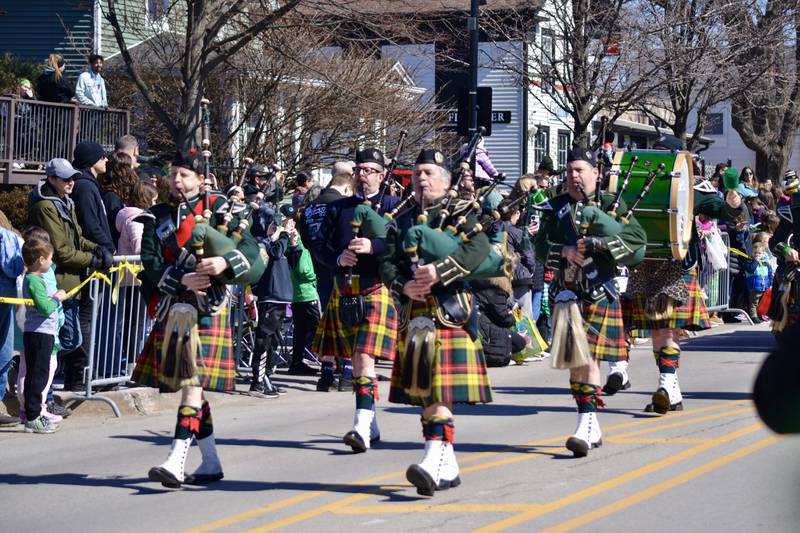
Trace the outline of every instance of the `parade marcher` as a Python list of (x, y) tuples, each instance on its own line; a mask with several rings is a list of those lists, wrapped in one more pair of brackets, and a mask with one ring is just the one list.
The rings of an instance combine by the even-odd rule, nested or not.
[[(150, 315), (155, 318), (154, 327), (137, 362), (132, 380), (142, 385), (182, 391), (171, 451), (165, 463), (150, 469), (148, 477), (168, 487), (177, 488), (184, 484), (204, 484), (222, 479), (223, 473), (216, 449), (211, 413), (208, 401), (203, 399), (203, 391), (228, 391), (234, 389), (236, 365), (233, 352), (231, 328), (225, 303), (224, 282), (217, 279), (221, 274), (234, 279), (249, 271), (259, 253), (256, 241), (245, 231), (233, 250), (220, 256), (207, 256), (191, 243), (192, 232), (200, 223), (215, 227), (227, 209), (227, 201), (221, 196), (203, 192), (202, 161), (194, 155), (179, 154), (173, 162), (170, 176), (171, 202), (154, 206), (142, 217), (144, 226), (141, 249), (143, 272), (140, 276)], [(196, 437), (202, 456), (202, 463), (192, 475), (184, 476), (184, 465), (190, 445)], [(195, 219), (204, 213), (207, 219), (201, 222)]]
[[(621, 224), (605, 212), (615, 200), (612, 194), (602, 194), (600, 206), (587, 205), (595, 195), (598, 173), (595, 153), (589, 149), (575, 147), (568, 154), (566, 176), (561, 193), (549, 201), (551, 209), (542, 215), (541, 227), (534, 241), (537, 256), (542, 262), (559, 270), (554, 282), (556, 294), (553, 321), (553, 367), (570, 369), (570, 387), (578, 409), (577, 431), (566, 441), (566, 447), (577, 457), (586, 456), (591, 448), (601, 445), (601, 432), (596, 409), (601, 406), (599, 361), (627, 361), (628, 355), (622, 318), (622, 309), (615, 278), (617, 264), (635, 264), (643, 254), (646, 238), (644, 231), (634, 217), (626, 224)], [(622, 201), (617, 211), (625, 214), (628, 208)], [(583, 227), (579, 235), (577, 227)]]
[(778, 227), (769, 242), (769, 246), (773, 253), (778, 259), (778, 267), (773, 278), (771, 302), (768, 316), (772, 321), (772, 331), (778, 334), (794, 324), (800, 321), (800, 282), (798, 278), (800, 262), (798, 239), (800, 232), (800, 180), (793, 169), (785, 173), (784, 184), (784, 193), (790, 196), (790, 203), (779, 206), (778, 213), (780, 220)]
[[(655, 359), (659, 372), (658, 388), (644, 411), (662, 414), (683, 409), (682, 398), (677, 375), (681, 352), (679, 342), (680, 330), (697, 331), (710, 328), (709, 316), (697, 277), (702, 263), (699, 234), (696, 225), (696, 217), (700, 215), (727, 222), (741, 221), (746, 214), (741, 196), (735, 189), (735, 185), (728, 190), (724, 201), (715, 191), (713, 185), (702, 179), (694, 187), (694, 205), (691, 236), (688, 253), (682, 262), (647, 259), (631, 271), (625, 298), (625, 326), (638, 337), (651, 337)], [(611, 370), (606, 387), (608, 395), (630, 386), (625, 367)]]
[[(357, 152), (355, 174), (356, 195), (329, 204), (321, 230), (323, 240), (311, 242), (313, 255), (321, 259), (323, 264), (334, 271), (334, 288), (315, 336), (312, 351), (321, 356), (338, 356), (352, 361), (352, 385), (356, 398), (356, 405), (353, 429), (342, 438), (356, 453), (365, 452), (379, 435), (375, 412), (378, 387), (375, 365), (376, 358), (391, 360), (395, 357), (397, 316), (389, 291), (381, 282), (378, 268), (380, 258), (385, 252), (385, 240), (356, 235), (351, 224), (356, 207), (368, 201), (378, 213), (384, 213), (394, 208), (399, 201), (396, 197), (381, 194), (385, 173), (383, 153), (375, 148), (367, 148)], [(322, 377), (332, 378), (333, 366), (323, 366)], [(340, 381), (340, 388), (346, 385), (344, 377)]]
[[(467, 274), (476, 269), (489, 254), (490, 244), (487, 235), (481, 232), (461, 243), (453, 252), (427, 264), (415, 266), (413, 259), (404, 249), (403, 243), (413, 220), (419, 220), (419, 224), (437, 225), (442, 208), (441, 203), (451, 186), (451, 174), (445, 167), (445, 158), (438, 150), (427, 149), (421, 151), (416, 161), (412, 181), (417, 207), (390, 230), (387, 240), (387, 252), (381, 266), (382, 277), (400, 307), (400, 316), (404, 317), (399, 356), (394, 362), (389, 402), (422, 406), (422, 423), (425, 448), (423, 460), (407, 468), (406, 477), (416, 487), (419, 494), (431, 496), (437, 491), (460, 485), (459, 468), (454, 452), (454, 428), (453, 405), (460, 403), (487, 403), (493, 399), (483, 353), (478, 338), (472, 299), (464, 280)], [(477, 215), (466, 211), (471, 203), (462, 201), (455, 204), (444, 224), (457, 226), (467, 234), (477, 223)], [(466, 213), (466, 223), (455, 222)], [(427, 220), (417, 216), (427, 213)]]

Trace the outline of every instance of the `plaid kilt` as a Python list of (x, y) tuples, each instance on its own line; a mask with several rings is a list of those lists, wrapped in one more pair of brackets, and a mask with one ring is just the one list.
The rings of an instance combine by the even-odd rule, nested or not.
[[(204, 390), (218, 392), (234, 390), (236, 363), (233, 350), (232, 334), (226, 305), (216, 316), (198, 316), (198, 327), (201, 347), (197, 362), (199, 383)], [(131, 380), (143, 386), (165, 388), (159, 378), (159, 369), (162, 345), (164, 337), (164, 323), (156, 322), (137, 361)]]
[[(390, 292), (379, 279), (353, 276), (350, 286), (346, 285), (342, 277), (337, 275), (334, 281), (334, 288), (322, 318), (316, 330), (311, 350), (319, 356), (333, 356), (351, 359), (354, 353), (366, 353), (380, 359), (390, 360), (394, 359), (397, 347), (396, 333), (397, 329), (397, 314)], [(365, 312), (365, 320), (359, 325), (348, 328), (342, 325), (339, 316), (339, 297), (359, 295), (363, 297)]]
[(672, 315), (668, 318), (660, 320), (655, 320), (647, 316), (644, 310), (645, 308), (646, 297), (639, 295), (632, 298), (623, 298), (623, 315), (626, 329), (630, 331), (632, 337), (649, 337), (654, 330), (669, 329), (682, 329), (690, 331), (699, 331), (711, 328), (708, 313), (702, 290), (698, 282), (696, 270), (692, 270), (683, 276), (689, 292), (688, 300), (674, 307)]
[(626, 361), (629, 357), (625, 334), (622, 307), (619, 299), (611, 301), (605, 298), (595, 303), (583, 303), (583, 315), (587, 332), (587, 339), (590, 349), (596, 360), (612, 362), (617, 361)]
[[(392, 373), (389, 402), (416, 405), (424, 407), (436, 403), (487, 403), (492, 401), (492, 393), (483, 352), (480, 341), (473, 341), (467, 332), (462, 328), (452, 328), (442, 327), (437, 323), (436, 353), (432, 366), (431, 392), (429, 397), (410, 396), (402, 386), (405, 339), (406, 331), (402, 332), (398, 357), (394, 362)], [(429, 304), (413, 301), (411, 309), (410, 317), (423, 316), (433, 316), (434, 312)]]

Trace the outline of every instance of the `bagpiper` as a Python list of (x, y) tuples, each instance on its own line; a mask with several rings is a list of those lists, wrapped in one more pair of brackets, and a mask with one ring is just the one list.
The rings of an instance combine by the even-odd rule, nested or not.
[[(178, 488), (183, 484), (205, 484), (223, 479), (223, 469), (216, 450), (211, 411), (202, 391), (234, 391), (235, 363), (223, 278), (232, 280), (247, 274), (259, 256), (258, 244), (246, 231), (236, 245), (224, 236), (219, 249), (228, 249), (227, 253), (215, 255), (208, 242), (197, 242), (196, 236), (201, 224), (215, 227), (229, 210), (224, 196), (203, 192), (202, 161), (194, 155), (178, 154), (172, 165), (170, 176), (171, 201), (153, 207), (139, 218), (143, 225), (141, 256), (144, 269), (140, 277), (150, 316), (155, 319), (154, 326), (138, 359), (131, 381), (168, 391), (182, 391), (171, 450), (165, 463), (150, 469), (148, 478), (170, 488)], [(184, 476), (184, 465), (191, 443), (196, 439), (202, 455), (202, 463), (192, 475)]]
[[(616, 200), (613, 194), (602, 193), (599, 206), (595, 204), (598, 171), (595, 153), (589, 149), (575, 147), (568, 154), (565, 182), (560, 192), (543, 205), (547, 207), (543, 212), (540, 229), (535, 238), (534, 245), (538, 259), (558, 271), (554, 284), (555, 306), (553, 317), (553, 344), (551, 350), (554, 368), (570, 368), (570, 389), (577, 405), (578, 417), (577, 428), (565, 445), (577, 457), (586, 456), (591, 448), (602, 445), (602, 434), (597, 415), (598, 406), (602, 406), (599, 361), (627, 361), (628, 357), (619, 291), (615, 278), (618, 264), (631, 265), (642, 260), (646, 239), (645, 232), (634, 217), (628, 217), (626, 222), (621, 222), (607, 213)], [(621, 197), (615, 211), (626, 216), (627, 207)]]
[[(422, 462), (408, 466), (406, 477), (422, 495), (432, 496), (436, 490), (443, 490), (460, 485), (459, 468), (454, 452), (454, 404), (491, 402), (492, 394), (483, 353), (477, 335), (473, 303), (465, 278), (486, 259), (490, 251), (490, 244), (486, 233), (473, 231), (478, 220), (475, 213), (465, 214), (464, 207), (469, 207), (473, 202), (459, 200), (442, 221), (442, 201), (451, 186), (451, 174), (446, 168), (443, 153), (427, 148), (416, 159), (412, 180), (416, 208), (392, 225), (387, 237), (387, 252), (381, 264), (382, 277), (397, 302), (402, 321), (399, 354), (393, 365), (389, 402), (422, 406), (422, 425), (425, 447)], [(407, 240), (411, 232), (420, 233), (420, 229), (453, 239), (442, 250), (410, 250)], [(433, 227), (448, 226), (451, 238)], [(431, 257), (426, 265), (418, 258), (427, 254)]]
[[(400, 201), (397, 197), (380, 194), (385, 177), (384, 154), (376, 148), (367, 148), (356, 153), (355, 182), (356, 195), (332, 202), (328, 207), (320, 231), (323, 239), (312, 240), (313, 255), (322, 260), (323, 264), (334, 272), (334, 287), (328, 304), (315, 334), (312, 351), (322, 356), (342, 357), (352, 363), (352, 386), (355, 393), (355, 410), (353, 428), (343, 436), (343, 441), (356, 453), (364, 453), (380, 436), (374, 404), (378, 398), (378, 382), (375, 367), (376, 359), (392, 360), (395, 356), (397, 319), (395, 308), (388, 290), (381, 282), (378, 268), (380, 259), (385, 252), (385, 241), (381, 238), (371, 238), (356, 234), (351, 223), (356, 207), (366, 203), (379, 213), (389, 212)], [(322, 368), (322, 379), (333, 381), (333, 363), (326, 361)]]

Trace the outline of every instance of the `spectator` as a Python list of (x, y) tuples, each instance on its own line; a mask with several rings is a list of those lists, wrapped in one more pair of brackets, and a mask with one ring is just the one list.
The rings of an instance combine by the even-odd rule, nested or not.
[(305, 195), (314, 184), (314, 178), (306, 173), (304, 172), (300, 172), (296, 175), (295, 182), (296, 186), (292, 198), (292, 205), (295, 209), (299, 209), (304, 202)]
[(78, 220), (86, 238), (113, 253), (115, 250), (108, 218), (106, 214), (97, 178), (106, 171), (107, 159), (102, 148), (98, 143), (91, 141), (84, 141), (75, 146), (73, 166), (82, 173), (76, 180), (71, 196), (75, 203)]
[(498, 367), (508, 365), (511, 359), (511, 354), (521, 351), (526, 345), (524, 338), (510, 328), (515, 325), (515, 321), (510, 303), (512, 289), (510, 281), (507, 277), (496, 277), (471, 282), (471, 287), (477, 306), (478, 326), (486, 364), (490, 367)]
[(718, 163), (715, 167), (714, 172), (710, 178), (711, 183), (718, 190), (723, 190), (723, 176), (725, 172), (728, 168), (728, 165), (724, 163)]
[[(23, 263), (19, 240), (6, 216), (0, 210), (0, 296), (7, 297), (17, 297), (17, 291), (16, 279), (23, 273)], [(9, 304), (0, 304), (0, 402), (4, 398), (8, 383), (8, 373), (12, 362), (14, 342), (14, 306)], [(19, 420), (5, 419), (6, 424), (17, 424)]]
[(42, 391), (46, 388), (50, 373), (51, 359), (56, 354), (56, 338), (59, 332), (59, 305), (67, 296), (64, 290), (49, 290), (44, 278), (53, 265), (53, 247), (49, 242), (37, 239), (30, 239), (22, 246), (22, 252), (28, 273), (23, 284), (23, 296), (33, 300), (34, 305), (26, 309), (26, 316), (23, 336), (26, 370), (24, 391), (25, 427), (26, 432), (46, 434), (55, 432), (58, 428), (51, 418), (42, 415)]
[[(293, 228), (289, 233), (290, 244), (287, 256), (291, 270), (290, 274), (294, 294), (291, 306), (294, 327), (293, 338), (293, 350), (292, 361), (289, 368), (289, 373), (297, 375), (314, 375), (318, 372), (303, 362), (306, 349), (311, 345), (315, 332), (320, 321), (321, 315), (316, 285), (316, 276), (310, 253), (303, 245), (297, 230)], [(287, 218), (294, 218), (294, 209), (289, 206), (284, 206), (283, 213)]]
[[(73, 190), (75, 179), (81, 174), (67, 160), (58, 158), (47, 163), (45, 171), (46, 176), (31, 193), (29, 199), (29, 224), (40, 227), (47, 232), (54, 250), (58, 288), (69, 291), (79, 285), (81, 277), (88, 268), (109, 267), (112, 262), (111, 253), (84, 238), (75, 211), (75, 204), (69, 195)], [(82, 340), (79, 319), (81, 297), (77, 296), (63, 302), (65, 322), (59, 333), (62, 350), (59, 355), (65, 359), (65, 390), (78, 390), (82, 388), (80, 382), (87, 355), (81, 347)]]
[[(492, 163), (484, 144), (484, 139), (481, 139), (478, 143), (475, 153), (475, 159), (476, 163), (474, 177), (477, 189), (492, 182), (492, 178), (499, 173)], [(461, 146), (460, 155), (462, 159), (467, 157), (468, 143)]]
[(128, 202), (134, 185), (141, 182), (133, 169), (133, 160), (126, 152), (116, 152), (107, 160), (106, 171), (98, 177), (102, 201), (107, 218), (113, 243), (116, 250), (120, 235), (116, 225), (117, 215)]
[[(532, 294), (531, 289), (534, 283), (533, 275), (537, 268), (532, 246), (524, 246), (524, 230), (516, 226), (520, 218), (520, 211), (519, 206), (515, 206), (511, 209), (504, 212), (501, 219), (492, 226), (491, 233), (506, 232), (508, 239), (508, 247), (521, 259), (516, 262), (512, 279), (513, 297), (525, 311), (528, 317), (532, 318), (535, 322), (538, 318), (538, 312), (534, 317), (534, 311), (532, 305)], [(539, 275), (543, 277), (543, 266)], [(539, 291), (539, 302), (542, 296)]]
[(66, 65), (63, 56), (59, 54), (51, 54), (48, 59), (47, 65), (42, 73), (37, 80), (37, 92), (40, 100), (47, 102), (62, 103), (72, 103), (77, 102), (72, 85), (63, 75)]
[(80, 104), (98, 107), (108, 107), (106, 89), (104, 80), (101, 74), (104, 61), (102, 56), (96, 54), (88, 55), (88, 69), (80, 75), (76, 84), (75, 93)]
[[(139, 166), (139, 161), (138, 161), (140, 154), (138, 141), (135, 136), (127, 134), (122, 136), (115, 141), (115, 152), (122, 152), (127, 154), (132, 159), (132, 167), (135, 171)], [(149, 177), (148, 175), (144, 181), (149, 181)]]
[(351, 161), (338, 161), (333, 164), (332, 169), (332, 175), (335, 176), (338, 174), (348, 174), (352, 177), (355, 164)]
[(750, 292), (750, 301), (749, 314), (754, 323), (758, 323), (762, 322), (761, 316), (758, 315), (757, 308), (761, 298), (766, 289), (772, 285), (773, 268), (770, 263), (770, 259), (767, 253), (768, 245), (763, 240), (755, 239), (752, 246), (754, 262), (758, 266), (751, 272), (747, 272), (747, 287)]

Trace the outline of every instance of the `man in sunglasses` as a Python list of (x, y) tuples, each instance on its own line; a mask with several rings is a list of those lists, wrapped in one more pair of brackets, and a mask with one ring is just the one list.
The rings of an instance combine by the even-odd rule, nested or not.
[[(385, 176), (384, 155), (379, 149), (368, 148), (357, 152), (354, 173), (355, 196), (340, 199), (330, 204), (321, 227), (320, 239), (312, 241), (314, 255), (334, 273), (334, 289), (315, 336), (312, 350), (320, 356), (340, 357), (346, 360), (339, 389), (343, 390), (348, 383), (348, 372), (352, 377), (352, 386), (356, 394), (356, 405), (353, 429), (344, 436), (343, 441), (356, 453), (365, 452), (379, 436), (375, 415), (375, 401), (378, 395), (375, 368), (375, 358), (393, 359), (396, 351), (397, 316), (390, 293), (382, 283), (379, 271), (380, 260), (386, 250), (385, 240), (355, 233), (351, 224), (356, 207), (367, 202), (380, 214), (392, 210), (399, 202), (398, 198), (380, 193)], [(325, 361), (322, 370), (322, 378), (332, 381), (333, 363)]]

